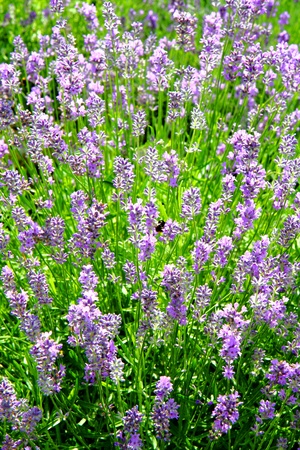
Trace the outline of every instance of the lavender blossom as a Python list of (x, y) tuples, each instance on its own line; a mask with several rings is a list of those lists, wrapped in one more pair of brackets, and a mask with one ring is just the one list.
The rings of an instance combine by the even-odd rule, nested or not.
[(143, 111), (139, 111), (135, 114), (132, 114), (132, 135), (136, 137), (138, 137), (144, 135), (145, 129), (147, 125), (146, 117), (146, 113)]
[(137, 281), (137, 273), (136, 266), (132, 262), (127, 260), (125, 264), (123, 266), (123, 271), (125, 272), (126, 282), (129, 284), (135, 284)]
[[(158, 215), (158, 211), (157, 207), (154, 202), (152, 200), (147, 203), (146, 204), (144, 208), (145, 218), (145, 224), (148, 231), (149, 232), (153, 231), (157, 222)], [(154, 197), (155, 197), (155, 189), (154, 192), (149, 192), (148, 194)]]
[(2, 268), (0, 278), (3, 284), (4, 289), (5, 293), (8, 291), (15, 291), (16, 289), (16, 285), (14, 277), (14, 274), (12, 270), (9, 266), (8, 267), (7, 265)]
[(284, 30), (280, 32), (277, 39), (278, 39), (278, 42), (281, 43), (289, 42), (290, 38), (290, 37), (289, 33), (285, 30)]
[(253, 310), (255, 320), (259, 323), (264, 322), (268, 324), (271, 329), (277, 327), (279, 322), (285, 318), (286, 308), (285, 304), (289, 300), (285, 297), (278, 300), (275, 300), (270, 297), (269, 293), (258, 293), (258, 294), (251, 296), (249, 302)]
[(275, 359), (270, 362), (272, 363), (271, 364), (268, 373), (266, 374), (266, 378), (270, 380), (272, 386), (277, 385), (275, 384), (282, 386), (286, 385), (293, 375), (293, 370), (292, 368), (287, 362), (283, 361), (279, 361)]
[[(133, 32), (124, 32), (122, 41), (119, 42), (119, 56), (116, 63), (120, 71), (122, 72), (125, 79), (133, 79), (139, 74), (138, 69), (140, 60), (144, 53), (144, 48), (143, 43), (140, 38), (141, 33), (142, 29), (142, 24), (134, 22), (131, 27), (135, 27)], [(137, 123), (137, 130), (143, 130), (140, 134), (144, 134), (143, 125), (144, 119), (144, 114), (141, 110), (142, 116), (138, 115), (135, 119)], [(126, 106), (126, 112), (128, 109), (128, 102)]]
[(215, 202), (210, 203), (209, 207), (206, 221), (203, 234), (202, 241), (206, 243), (211, 246), (214, 242), (217, 229), (218, 222), (221, 215), (221, 214), (226, 212), (226, 209), (224, 207), (224, 203), (223, 199), (220, 199)]
[(233, 234), (239, 240), (243, 234), (250, 229), (252, 229), (254, 226), (253, 222), (260, 216), (262, 208), (255, 208), (255, 202), (251, 199), (247, 199), (244, 204), (239, 203), (236, 208), (239, 214), (239, 217), (235, 218), (234, 221), (236, 224), (236, 228)]
[[(92, 74), (95, 80), (98, 80), (102, 78), (103, 73), (107, 68), (106, 55), (104, 51), (104, 50), (97, 48), (93, 50), (92, 49), (89, 60), (90, 62), (89, 67)], [(91, 88), (91, 83), (89, 83), (89, 87)], [(102, 106), (102, 101), (101, 104)]]
[(2, 175), (0, 179), (0, 187), (6, 186), (11, 194), (16, 195), (20, 195), (25, 191), (29, 189), (31, 183), (29, 182), (15, 170), (6, 170)]
[(44, 230), (44, 240), (45, 244), (55, 248), (55, 252), (53, 252), (52, 257), (57, 263), (62, 264), (65, 262), (68, 256), (64, 251), (64, 240), (65, 222), (61, 217), (57, 216), (58, 217), (48, 217), (46, 220)]
[(182, 92), (180, 91), (172, 91), (168, 92), (168, 94), (169, 99), (168, 105), (168, 109), (167, 122), (171, 122), (175, 121), (178, 117), (184, 117), (185, 113), (184, 102), (184, 96)]
[(286, 11), (282, 13), (279, 18), (278, 22), (281, 27), (288, 24), (289, 22), (290, 16), (288, 12)]
[(78, 249), (81, 256), (93, 257), (96, 249), (102, 245), (98, 240), (100, 236), (100, 230), (106, 225), (105, 219), (109, 213), (105, 211), (107, 205), (94, 200), (90, 208), (88, 208), (85, 202), (86, 198), (82, 191), (79, 191), (71, 195), (72, 202), (72, 206), (71, 210), (78, 222), (78, 231), (74, 233), (70, 241), (71, 247)]
[(288, 216), (286, 220), (284, 222), (283, 227), (280, 232), (280, 235), (278, 239), (278, 243), (284, 247), (288, 247), (297, 236), (300, 232), (300, 214), (296, 215), (294, 215)]
[(5, 155), (9, 154), (8, 146), (3, 139), (0, 139), (0, 160), (4, 158)]
[(18, 37), (15, 37), (13, 42), (14, 46), (14, 51), (11, 55), (12, 60), (15, 64), (20, 66), (27, 60), (28, 56), (28, 50), (25, 45), (21, 37), (17, 36)]
[(83, 1), (80, 8), (78, 4), (77, 3), (76, 8), (80, 14), (84, 16), (88, 24), (88, 26), (90, 30), (97, 30), (99, 27), (99, 22), (97, 18), (97, 13), (95, 5), (91, 4), (91, 5)]
[(80, 190), (73, 192), (70, 197), (71, 197), (71, 211), (73, 214), (75, 219), (78, 221), (80, 220), (82, 216), (88, 208), (87, 203), (88, 198), (86, 194), (81, 190)]
[(102, 253), (101, 256), (101, 258), (105, 267), (109, 270), (114, 268), (117, 262), (116, 262), (115, 258), (115, 254), (107, 248), (105, 248)]
[(10, 240), (10, 239), (9, 235), (5, 232), (3, 228), (3, 224), (1, 222), (0, 224), (0, 250), (4, 256), (4, 254), (6, 249)]
[(179, 418), (178, 410), (179, 406), (172, 398), (167, 400), (164, 399), (173, 391), (173, 386), (171, 382), (169, 377), (162, 376), (157, 383), (155, 393), (156, 395), (154, 405), (152, 410), (151, 417), (153, 421), (156, 433), (156, 437), (167, 442), (170, 441), (171, 436), (170, 431), (170, 420)]
[(44, 59), (41, 55), (41, 54), (36, 52), (32, 52), (29, 56), (27, 60), (26, 67), (26, 72), (28, 77), (28, 81), (35, 83), (37, 80), (40, 71), (45, 67), (45, 63)]
[(173, 219), (168, 219), (165, 223), (163, 227), (162, 234), (158, 239), (162, 242), (168, 243), (166, 242), (174, 241), (174, 239), (184, 231), (185, 233), (187, 230), (187, 228), (181, 225), (177, 222), (172, 220)]
[(43, 240), (44, 236), (44, 232), (42, 228), (36, 223), (32, 221), (29, 228), (19, 233), (18, 238), (21, 244), (20, 249), (21, 252), (26, 254), (31, 255), (33, 250), (35, 246), (38, 242)]
[(299, 158), (297, 159), (283, 159), (279, 165), (282, 169), (282, 173), (279, 178), (279, 179), (274, 182), (273, 189), (274, 193), (273, 198), (274, 202), (273, 205), (274, 209), (279, 210), (285, 208), (287, 204), (287, 200), (289, 195), (294, 192), (297, 181), (300, 175), (300, 162)]
[(12, 385), (7, 379), (3, 379), (0, 385), (0, 417), (1, 421), (7, 420), (7, 421), (12, 423), (16, 422), (17, 417), (16, 416), (16, 412), (22, 405), (22, 401), (18, 401), (14, 390)]
[(233, 248), (233, 245), (232, 238), (228, 236), (224, 236), (218, 240), (216, 244), (217, 247), (213, 262), (215, 266), (225, 267), (225, 266), (228, 262), (228, 257), (230, 253)]
[(191, 113), (191, 129), (198, 130), (205, 130), (207, 129), (207, 125), (205, 115), (199, 108), (197, 105), (196, 107), (194, 107)]
[(155, 249), (156, 240), (155, 236), (151, 233), (149, 233), (140, 238), (138, 246), (140, 250), (139, 257), (140, 260), (143, 261), (150, 259), (152, 253), (154, 253)]
[(89, 264), (82, 267), (80, 275), (78, 280), (82, 286), (82, 287), (84, 291), (93, 290), (95, 289), (97, 285), (99, 280), (95, 273), (93, 269), (93, 266)]
[(213, 438), (217, 438), (226, 433), (231, 429), (233, 424), (239, 419), (238, 407), (243, 403), (238, 401), (238, 399), (240, 396), (237, 391), (236, 391), (231, 394), (227, 395), (219, 395), (217, 399), (217, 404), (211, 416), (215, 417), (212, 429), (212, 434)]
[[(64, 38), (61, 35), (58, 43), (57, 58), (55, 65), (55, 73), (60, 87), (60, 91), (58, 97), (61, 103), (65, 108), (67, 115), (75, 119), (81, 115), (77, 110), (76, 104), (74, 103), (77, 99), (72, 97), (81, 93), (84, 87), (84, 76), (80, 65), (78, 52), (74, 44), (75, 43), (71, 35), (69, 35), (69, 39), (70, 43), (66, 42)], [(72, 101), (76, 109), (71, 113)]]
[(204, 269), (204, 264), (208, 261), (210, 254), (213, 250), (213, 248), (211, 244), (207, 243), (202, 239), (197, 241), (196, 240), (194, 249), (192, 251), (192, 257), (194, 262), (193, 267), (193, 268), (197, 274), (198, 273)]
[[(89, 132), (85, 126), (78, 134), (78, 139), (85, 146), (79, 148), (80, 154), (78, 155), (72, 155), (68, 158), (71, 164), (74, 171), (77, 171), (76, 162), (78, 162), (80, 167), (78, 174), (82, 175), (87, 172), (89, 176), (95, 178), (99, 178), (102, 176), (102, 172), (104, 165), (104, 160), (103, 155), (99, 148), (105, 135), (101, 136), (101, 137), (94, 132)], [(93, 114), (93, 110), (92, 106), (89, 110), (89, 114), (92, 115)]]
[(26, 335), (30, 342), (35, 343), (39, 337), (41, 333), (41, 324), (39, 319), (37, 315), (33, 314), (28, 311), (25, 311), (21, 319), (20, 328)]
[(180, 325), (186, 325), (187, 323), (186, 312), (187, 314), (187, 309), (185, 305), (186, 277), (185, 273), (181, 270), (172, 264), (168, 265), (165, 265), (163, 273), (163, 279), (161, 285), (165, 287), (169, 293), (171, 300), (167, 307), (167, 312), (169, 316), (178, 321)]
[(178, 155), (176, 154), (175, 150), (171, 150), (171, 152), (170, 153), (166, 152), (163, 154), (163, 159), (165, 163), (165, 172), (166, 172), (169, 183), (169, 185), (173, 188), (177, 186), (177, 182), (179, 174), (180, 174), (179, 161)]
[(114, 161), (114, 171), (116, 175), (113, 181), (114, 187), (123, 193), (127, 193), (131, 191), (133, 184), (135, 176), (133, 171), (134, 167), (127, 159), (120, 157), (116, 157)]
[(206, 285), (198, 286), (196, 289), (195, 294), (196, 300), (195, 298), (195, 303), (192, 307), (193, 311), (193, 318), (198, 321), (200, 322), (206, 318), (206, 316), (202, 314), (203, 310), (209, 305), (211, 299), (212, 291), (208, 286), (207, 283)]
[(226, 361), (226, 365), (223, 369), (223, 373), (224, 377), (228, 379), (232, 379), (234, 375), (234, 371), (232, 365), (233, 361), (238, 358), (241, 354), (240, 348), (241, 344), (241, 337), (240, 333), (235, 332), (231, 330), (229, 326), (223, 325), (223, 326), (218, 335), (219, 338), (222, 338), (222, 348), (220, 352), (220, 356)]
[(130, 236), (129, 241), (134, 244), (134, 246), (138, 247), (141, 241), (141, 237), (145, 230), (145, 225), (144, 221), (145, 209), (143, 205), (141, 199), (137, 199), (137, 203), (133, 203), (130, 197), (126, 206), (128, 217), (129, 224), (128, 228), (128, 232)]
[(39, 271), (36, 272), (32, 270), (28, 272), (28, 276), (29, 284), (34, 293), (34, 294), (38, 301), (39, 305), (47, 304), (52, 303), (53, 299), (49, 296), (49, 287), (46, 278), (45, 274)]
[[(79, 345), (84, 349), (88, 362), (85, 367), (85, 382), (93, 384), (99, 379), (109, 377), (116, 383), (123, 379), (122, 371), (124, 365), (122, 361), (116, 357), (117, 350), (114, 343), (113, 338), (117, 335), (122, 317), (112, 314), (103, 315), (96, 305), (98, 298), (97, 293), (92, 290), (87, 290), (83, 292), (82, 298), (77, 299), (79, 304), (70, 306), (67, 318), (72, 334), (68, 339), (69, 344), (73, 346)], [(80, 277), (83, 282), (87, 272), (87, 267), (85, 267)], [(90, 280), (94, 275), (89, 267), (88, 268)]]
[(10, 290), (6, 292), (6, 296), (9, 302), (9, 303), (11, 310), (11, 314), (15, 316), (21, 320), (24, 317), (28, 302), (28, 295), (25, 291), (21, 289), (21, 292), (19, 293), (15, 290)]
[[(279, 450), (287, 450), (289, 446), (289, 443), (287, 438), (279, 437), (277, 440), (276, 444), (276, 448)], [(299, 443), (298, 444), (299, 446)]]
[(142, 448), (142, 443), (139, 432), (140, 425), (143, 419), (143, 414), (138, 411), (138, 406), (136, 406), (125, 412), (126, 413), (122, 420), (124, 425), (123, 430), (118, 433), (117, 436), (120, 442), (116, 442), (115, 445), (116, 446), (123, 450), (129, 449), (133, 449), (138, 450)]
[(234, 283), (232, 287), (232, 291), (235, 292), (238, 290), (243, 293), (243, 284), (246, 279), (246, 275), (250, 274), (253, 279), (259, 279), (259, 274), (262, 269), (264, 265), (264, 261), (267, 255), (268, 248), (270, 243), (268, 236), (262, 236), (261, 240), (254, 243), (252, 252), (247, 251), (240, 258), (233, 274)]
[(173, 388), (170, 377), (162, 376), (161, 376), (159, 381), (157, 382), (155, 391), (154, 392), (158, 401), (163, 401), (165, 397), (166, 397), (172, 392)]
[(280, 154), (287, 158), (291, 159), (295, 157), (295, 152), (297, 144), (297, 140), (295, 136), (296, 135), (284, 134), (281, 138), (281, 142), (278, 150)]
[(62, 344), (57, 344), (54, 340), (50, 338), (52, 332), (46, 332), (41, 334), (37, 340), (35, 345), (31, 348), (30, 353), (36, 361), (38, 374), (38, 384), (42, 392), (46, 395), (51, 395), (61, 390), (62, 381), (65, 375), (65, 367), (61, 364), (58, 370), (55, 364), (56, 360), (61, 353)]
[(273, 419), (275, 416), (275, 408), (276, 404), (268, 400), (261, 400), (260, 403), (258, 410), (259, 415), (256, 416), (256, 420), (258, 423), (262, 423), (263, 420), (269, 419)]
[(20, 446), (20, 445), (24, 444), (23, 440), (22, 439), (14, 440), (7, 434), (6, 434), (2, 443), (1, 450), (17, 450)]
[(64, 0), (50, 0), (50, 7), (51, 11), (57, 13), (61, 13), (63, 12), (65, 7), (64, 2)]
[(139, 299), (141, 303), (143, 312), (145, 317), (150, 321), (150, 326), (151, 324), (151, 320), (155, 314), (156, 310), (158, 306), (157, 297), (157, 292), (147, 288), (144, 288), (138, 296), (139, 297), (134, 297)]
[(143, 160), (145, 166), (144, 170), (147, 176), (151, 177), (152, 181), (160, 183), (167, 181), (167, 174), (166, 170), (167, 168), (165, 162), (159, 158), (158, 150), (154, 147), (149, 147)]
[(182, 200), (182, 212), (179, 216), (188, 220), (192, 220), (194, 219), (196, 215), (200, 214), (201, 208), (201, 204), (200, 189), (198, 188), (191, 187), (191, 188), (187, 190), (183, 193)]
[(239, 172), (243, 173), (243, 180), (240, 188), (242, 192), (244, 199), (250, 199), (250, 198), (254, 199), (258, 195), (259, 191), (265, 188), (266, 184), (265, 178), (266, 174), (265, 169), (255, 161), (249, 163), (249, 167), (245, 168), (238, 168), (236, 171), (238, 174)]
[(157, 47), (154, 51), (152, 56), (149, 59), (149, 66), (147, 74), (147, 81), (150, 89), (156, 92), (168, 89), (169, 85), (168, 78), (168, 72), (173, 66), (173, 62), (168, 58), (167, 53), (163, 48)]
[(192, 15), (188, 12), (176, 10), (173, 15), (173, 19), (179, 24), (175, 27), (177, 35), (177, 42), (186, 52), (195, 50), (195, 46), (194, 42), (195, 38), (198, 21), (195, 15)]
[(225, 378), (232, 379), (234, 376), (233, 362), (241, 355), (241, 345), (243, 337), (243, 333), (247, 328), (249, 324), (249, 320), (245, 320), (242, 314), (248, 310), (244, 307), (242, 307), (240, 313), (238, 310), (239, 306), (237, 302), (233, 306), (231, 305), (226, 306), (223, 310), (217, 311), (216, 316), (226, 320), (227, 323), (222, 325), (218, 332), (218, 338), (222, 340), (222, 347), (219, 355), (225, 360), (226, 365), (223, 369), (223, 374)]
[(154, 11), (150, 10), (149, 9), (147, 16), (145, 17), (145, 21), (152, 30), (155, 30), (157, 28), (158, 16)]
[[(89, 96), (86, 101), (87, 111), (87, 115), (89, 124), (92, 128), (96, 128), (97, 126), (102, 125), (105, 121), (105, 115), (104, 117), (105, 109), (105, 102), (94, 92), (90, 92)], [(99, 153), (99, 149), (95, 148), (93, 153), (95, 153), (97, 149)]]
[[(0, 421), (5, 421), (6, 420), (13, 425), (13, 430), (18, 430), (26, 434), (30, 439), (34, 439), (33, 433), (38, 423), (42, 417), (42, 412), (38, 407), (29, 408), (28, 401), (25, 399), (18, 400), (12, 385), (7, 379), (3, 379), (0, 385)], [(9, 448), (17, 448), (15, 447), (6, 447)], [(8, 438), (4, 439), (8, 442)]]
[(244, 130), (239, 130), (233, 134), (232, 138), (229, 139), (229, 143), (233, 146), (235, 152), (230, 152), (228, 155), (228, 159), (234, 161), (238, 167), (243, 167), (247, 166), (252, 161), (256, 161), (258, 156), (259, 146), (259, 139), (260, 135), (256, 131), (253, 135), (249, 134)]
[(116, 37), (118, 34), (118, 27), (121, 23), (119, 19), (115, 13), (114, 6), (111, 2), (104, 2), (103, 5), (103, 14), (105, 21), (105, 28), (110, 32), (112, 37)]

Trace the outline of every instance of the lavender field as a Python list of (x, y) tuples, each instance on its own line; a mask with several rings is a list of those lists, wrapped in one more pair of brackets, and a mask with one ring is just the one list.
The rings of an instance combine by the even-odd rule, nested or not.
[(291, 0), (226, 0), (214, 1), (180, 0), (126, 1), (85, 3), (66, 0), (3, 2), (0, 6), (0, 438), (1, 450), (161, 449), (254, 450), (300, 449), (300, 200), (299, 103), (300, 81), (300, 4)]

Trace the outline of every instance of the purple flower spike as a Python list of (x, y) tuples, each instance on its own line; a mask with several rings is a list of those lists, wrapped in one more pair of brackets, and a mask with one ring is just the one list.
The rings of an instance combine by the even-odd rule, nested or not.
[(61, 390), (61, 384), (65, 374), (65, 367), (61, 365), (59, 369), (55, 366), (56, 359), (61, 355), (62, 344), (57, 344), (54, 340), (50, 338), (52, 332), (46, 332), (41, 334), (37, 340), (35, 345), (31, 348), (30, 352), (37, 364), (37, 370), (39, 375), (38, 384), (42, 392), (46, 395), (51, 395)]
[(195, 50), (195, 45), (194, 43), (198, 20), (196, 16), (184, 11), (180, 11), (176, 9), (173, 15), (173, 18), (177, 24), (175, 28), (177, 35), (177, 42), (186, 52)]
[(258, 408), (259, 415), (256, 416), (256, 421), (260, 423), (262, 423), (263, 420), (269, 419), (273, 419), (275, 416), (275, 408), (276, 404), (271, 402), (268, 400), (261, 400), (260, 403), (259, 410)]
[(173, 390), (173, 386), (171, 382), (171, 378), (166, 376), (161, 376), (159, 381), (157, 382), (155, 391), (156, 397), (158, 400), (163, 401), (164, 399), (164, 397), (168, 396), (172, 391)]
[(134, 167), (127, 159), (120, 157), (116, 157), (114, 161), (114, 171), (116, 175), (113, 181), (114, 187), (119, 190), (123, 193), (127, 193), (131, 191), (133, 184), (135, 176), (133, 171)]
[(119, 432), (117, 436), (120, 442), (116, 442), (115, 445), (116, 446), (123, 450), (138, 450), (142, 448), (142, 443), (139, 432), (140, 425), (143, 418), (143, 414), (138, 411), (138, 406), (136, 406), (129, 410), (128, 410), (122, 420), (124, 425), (124, 431)]
[(204, 264), (208, 261), (210, 254), (213, 250), (213, 248), (211, 244), (207, 243), (202, 240), (199, 240), (195, 242), (195, 247), (193, 251), (192, 250), (192, 255), (194, 262), (193, 268), (197, 274), (198, 273), (204, 269)]
[[(33, 433), (38, 423), (42, 417), (42, 412), (38, 407), (29, 408), (28, 401), (25, 399), (18, 400), (13, 387), (7, 379), (3, 379), (0, 384), (0, 421), (6, 421), (12, 424), (13, 430), (17, 430), (25, 433), (30, 440), (34, 440), (35, 438)], [(2, 450), (7, 449), (7, 450), (20, 448), (22, 441), (13, 442), (7, 434), (1, 448)], [(31, 448), (25, 446), (27, 443), (27, 439), (23, 441), (22, 449), (23, 448)]]
[(170, 431), (170, 420), (179, 418), (178, 410), (179, 406), (172, 398), (165, 401), (165, 397), (166, 397), (173, 391), (173, 386), (169, 378), (171, 377), (161, 376), (159, 381), (157, 382), (155, 392), (156, 396), (153, 408), (151, 415), (154, 425), (156, 433), (156, 437), (165, 441), (170, 441), (171, 436)]
[(240, 396), (236, 390), (234, 393), (227, 395), (223, 395), (218, 396), (217, 400), (217, 404), (211, 416), (215, 417), (212, 429), (212, 437), (216, 438), (220, 437), (222, 434), (227, 433), (231, 429), (233, 424), (238, 420), (239, 416), (238, 407), (243, 403), (238, 401), (238, 399)]
[(177, 183), (178, 177), (180, 173), (179, 163), (179, 159), (175, 151), (176, 150), (171, 150), (170, 154), (166, 152), (163, 154), (163, 158), (165, 162), (166, 171), (170, 187), (177, 187)]
[(181, 217), (186, 219), (188, 220), (192, 220), (196, 217), (195, 216), (200, 214), (201, 208), (201, 203), (200, 190), (201, 189), (192, 187), (193, 188), (191, 188), (184, 192), (182, 199), (182, 210)]

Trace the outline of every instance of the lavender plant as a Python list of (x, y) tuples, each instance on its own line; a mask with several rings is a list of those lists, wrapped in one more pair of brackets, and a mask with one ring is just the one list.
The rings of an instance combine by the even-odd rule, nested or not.
[[(192, 1), (145, 2), (141, 10), (105, 1), (102, 6), (73, 1), (51, 0), (47, 10), (37, 12), (22, 28), (39, 26), (38, 39), (29, 42), (26, 32), (13, 38), (13, 49), (0, 63), (0, 218), (1, 344), (0, 425), (2, 449), (79, 448), (166, 449), (242, 449), (263, 450), (300, 448), (299, 421), (300, 417), (299, 240), (300, 229), (299, 88), (299, 50), (292, 33), (292, 9), (274, 2), (222, 1), (203, 7)], [(11, 6), (1, 24), (12, 29), (15, 23)]]

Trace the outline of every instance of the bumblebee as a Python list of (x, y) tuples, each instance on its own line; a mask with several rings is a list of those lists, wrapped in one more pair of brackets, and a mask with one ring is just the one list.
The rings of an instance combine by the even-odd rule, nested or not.
[(155, 228), (156, 232), (159, 233), (163, 232), (163, 229), (165, 225), (165, 221), (163, 220), (159, 220), (159, 221), (156, 227)]

